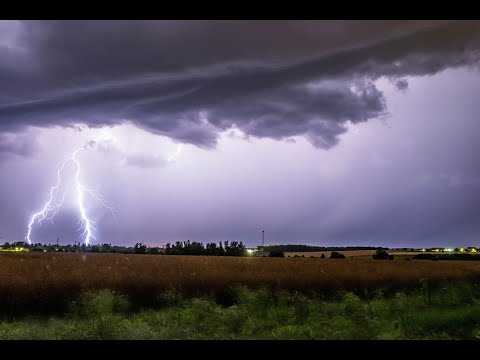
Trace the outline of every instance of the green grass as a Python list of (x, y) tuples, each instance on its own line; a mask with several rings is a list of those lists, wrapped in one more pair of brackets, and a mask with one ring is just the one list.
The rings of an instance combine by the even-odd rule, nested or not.
[(166, 292), (154, 300), (155, 305), (148, 308), (141, 308), (126, 297), (108, 290), (85, 293), (70, 305), (67, 312), (54, 317), (34, 316), (0, 321), (0, 339), (476, 339), (480, 338), (480, 286), (473, 282), (453, 282), (434, 285), (424, 284), (420, 289), (395, 292), (384, 292), (378, 290), (360, 295), (349, 292), (340, 292), (334, 295), (306, 294), (297, 292), (263, 289), (252, 290), (245, 287), (232, 288), (232, 304), (227, 306), (219, 304), (213, 296), (187, 297), (177, 292)]

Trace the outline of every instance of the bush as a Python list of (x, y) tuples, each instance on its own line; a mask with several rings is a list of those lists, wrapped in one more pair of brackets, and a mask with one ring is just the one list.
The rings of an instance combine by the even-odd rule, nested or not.
[(392, 260), (394, 259), (393, 255), (389, 255), (386, 250), (380, 249), (379, 249), (372, 255), (373, 259), (380, 260)]
[(427, 260), (438, 260), (438, 258), (433, 254), (417, 254), (412, 257), (412, 259)]
[(325, 254), (323, 252), (320, 257), (321, 258), (325, 258)]
[(345, 256), (342, 254), (338, 252), (333, 251), (331, 254), (330, 258), (333, 259), (345, 259)]
[(284, 253), (283, 251), (279, 251), (273, 250), (275, 251), (270, 251), (270, 255), (268, 256), (273, 257), (284, 257)]

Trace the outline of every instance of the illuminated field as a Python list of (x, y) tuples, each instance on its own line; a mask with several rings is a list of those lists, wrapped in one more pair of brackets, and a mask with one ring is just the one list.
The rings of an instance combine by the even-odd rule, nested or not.
[(184, 293), (220, 293), (228, 290), (229, 285), (240, 284), (255, 287), (264, 285), (291, 290), (311, 290), (320, 291), (336, 289), (356, 289), (382, 287), (405, 287), (414, 286), (425, 280), (480, 278), (480, 263), (473, 261), (430, 261), (420, 260), (406, 261), (402, 260), (388, 261), (348, 258), (344, 260), (309, 258), (272, 258), (181, 256), (164, 256), (109, 254), (9, 253), (1, 253), (0, 258), (0, 308), (7, 309), (35, 308), (39, 310), (60, 304), (86, 290), (101, 289), (110, 289), (143, 300), (154, 298), (167, 289), (176, 289)]

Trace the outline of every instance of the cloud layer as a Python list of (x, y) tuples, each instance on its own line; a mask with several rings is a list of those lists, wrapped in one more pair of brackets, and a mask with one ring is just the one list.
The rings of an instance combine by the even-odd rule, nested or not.
[[(328, 149), (335, 145), (349, 122), (358, 123), (381, 116), (388, 111), (383, 93), (375, 85), (374, 81), (381, 77), (391, 77), (400, 91), (408, 88), (407, 76), (431, 75), (448, 68), (477, 65), (480, 57), (480, 21), (437, 22), (430, 21), (194, 21), (26, 21), (4, 25), (5, 33), (0, 40), (0, 131), (18, 131), (27, 126), (70, 126), (80, 123), (93, 127), (130, 122), (150, 132), (167, 136), (178, 142), (209, 148), (216, 146), (219, 132), (236, 127), (247, 135), (261, 138), (286, 139), (296, 136), (303, 136), (316, 147)], [(18, 149), (7, 150), (9, 142), (3, 142), (4, 151), (23, 153)], [(147, 165), (144, 160), (131, 158), (132, 163)]]

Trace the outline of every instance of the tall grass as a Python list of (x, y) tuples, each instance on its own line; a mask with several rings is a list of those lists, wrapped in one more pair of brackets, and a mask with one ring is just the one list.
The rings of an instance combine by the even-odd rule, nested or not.
[(342, 289), (360, 294), (380, 288), (393, 292), (399, 289), (419, 286), (424, 281), (439, 281), (447, 279), (478, 279), (480, 275), (480, 262), (459, 261), (435, 262), (422, 260), (414, 261), (381, 261), (354, 259), (341, 260), (312, 258), (252, 258), (185, 256), (168, 256), (101, 254), (16, 253), (0, 255), (0, 315), (11, 317), (35, 313), (54, 314), (65, 310), (68, 304), (84, 292), (106, 289), (128, 296), (133, 303), (145, 306), (156, 304), (158, 298), (169, 289), (190, 296), (213, 294), (217, 303), (230, 306), (234, 301), (229, 287), (240, 284), (253, 289), (261, 287), (327, 294)]
[(480, 286), (476, 283), (441, 282), (435, 286), (427, 285), (413, 290), (396, 292), (390, 296), (378, 291), (368, 299), (349, 292), (338, 292), (335, 298), (324, 299), (320, 296), (292, 291), (264, 288), (252, 290), (244, 286), (237, 286), (232, 289), (234, 304), (227, 306), (219, 305), (213, 296), (190, 297), (175, 291), (168, 291), (159, 296), (155, 307), (139, 308), (126, 296), (107, 290), (84, 293), (72, 302), (63, 316), (47, 317), (30, 317), (15, 321), (0, 321), (0, 339), (476, 339), (480, 338)]

